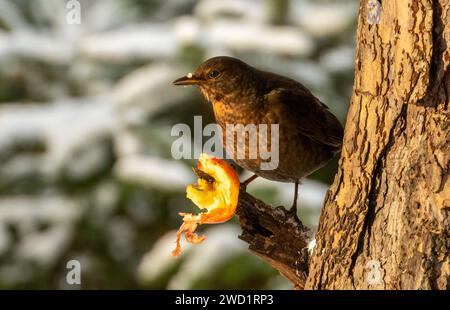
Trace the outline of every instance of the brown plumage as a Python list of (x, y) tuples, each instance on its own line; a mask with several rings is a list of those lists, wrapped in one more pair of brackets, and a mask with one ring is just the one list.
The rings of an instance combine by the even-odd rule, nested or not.
[[(257, 175), (271, 180), (295, 183), (295, 194), (292, 212), (296, 213), (297, 188), (300, 180), (326, 164), (341, 148), (343, 133), (343, 128), (335, 116), (329, 111), (327, 106), (320, 101), (302, 84), (289, 78), (272, 73), (259, 70), (237, 59), (230, 57), (214, 57), (201, 64), (192, 76), (183, 77), (174, 81), (175, 85), (197, 85), (205, 98), (212, 104), (217, 123), (222, 127), (224, 134), (226, 124), (258, 125), (263, 124), (279, 124), (279, 166), (272, 170), (261, 170), (261, 163), (265, 161), (259, 157), (250, 160), (248, 153), (248, 140), (245, 140), (246, 149), (239, 148), (233, 152), (232, 137), (223, 136), (224, 147), (242, 168), (252, 171)], [(256, 177), (253, 177), (244, 182), (245, 186)]]

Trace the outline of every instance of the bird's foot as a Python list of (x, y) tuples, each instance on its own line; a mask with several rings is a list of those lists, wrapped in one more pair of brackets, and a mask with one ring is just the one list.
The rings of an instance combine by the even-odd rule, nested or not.
[(287, 212), (288, 217), (295, 218), (293, 219), (299, 220), (297, 212), (297, 205), (293, 205)]
[(278, 206), (274, 208), (278, 210), (284, 214), (287, 219), (289, 218), (293, 218), (295, 221), (299, 221), (298, 215), (297, 214), (297, 210), (295, 210), (292, 208), (288, 210), (283, 206)]
[(291, 209), (287, 212), (289, 217), (296, 219), (298, 221), (299, 219), (297, 213), (297, 203), (298, 191), (299, 181), (296, 181), (295, 183), (295, 187), (294, 198), (293, 203)]

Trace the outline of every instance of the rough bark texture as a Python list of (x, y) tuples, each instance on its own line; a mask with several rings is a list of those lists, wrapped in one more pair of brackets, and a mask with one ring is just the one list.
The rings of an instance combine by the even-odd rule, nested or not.
[(249, 243), (249, 249), (254, 253), (262, 258), (289, 280), (299, 289), (303, 289), (308, 273), (308, 257), (307, 244), (311, 236), (309, 230), (296, 218), (291, 217), (283, 207), (275, 208), (267, 205), (241, 190), (237, 212), (242, 230), (241, 239)]
[(327, 195), (316, 238), (317, 243), (312, 256), (306, 288), (311, 289), (450, 289), (450, 124), (449, 100), (450, 96), (450, 0), (410, 0), (382, 1), (381, 21), (371, 26), (367, 19), (367, 0), (363, 0), (360, 5), (355, 56), (355, 77), (353, 93), (345, 130), (344, 143), (337, 176)]

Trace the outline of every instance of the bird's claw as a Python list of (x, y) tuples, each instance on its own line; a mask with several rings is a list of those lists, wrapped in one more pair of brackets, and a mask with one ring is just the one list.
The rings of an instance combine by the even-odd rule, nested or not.
[(292, 208), (288, 210), (283, 206), (278, 206), (274, 208), (278, 210), (280, 210), (284, 214), (286, 218), (292, 218), (296, 221), (300, 221), (299, 220), (297, 213), (297, 210), (293, 210), (293, 208)]
[(297, 212), (297, 208), (295, 207), (290, 207), (292, 208), (287, 211), (286, 212), (287, 216), (291, 218), (293, 218), (298, 221), (299, 221), (299, 218)]

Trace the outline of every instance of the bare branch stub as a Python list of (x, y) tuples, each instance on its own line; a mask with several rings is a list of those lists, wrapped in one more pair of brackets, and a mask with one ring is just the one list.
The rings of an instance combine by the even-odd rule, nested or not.
[(242, 230), (242, 234), (238, 237), (248, 243), (251, 251), (262, 258), (289, 280), (299, 289), (303, 289), (308, 273), (308, 257), (307, 245), (309, 240), (310, 232), (308, 228), (302, 224), (300, 220), (289, 215), (287, 211), (282, 207), (274, 208), (255, 198), (241, 189), (239, 199), (237, 212)]

